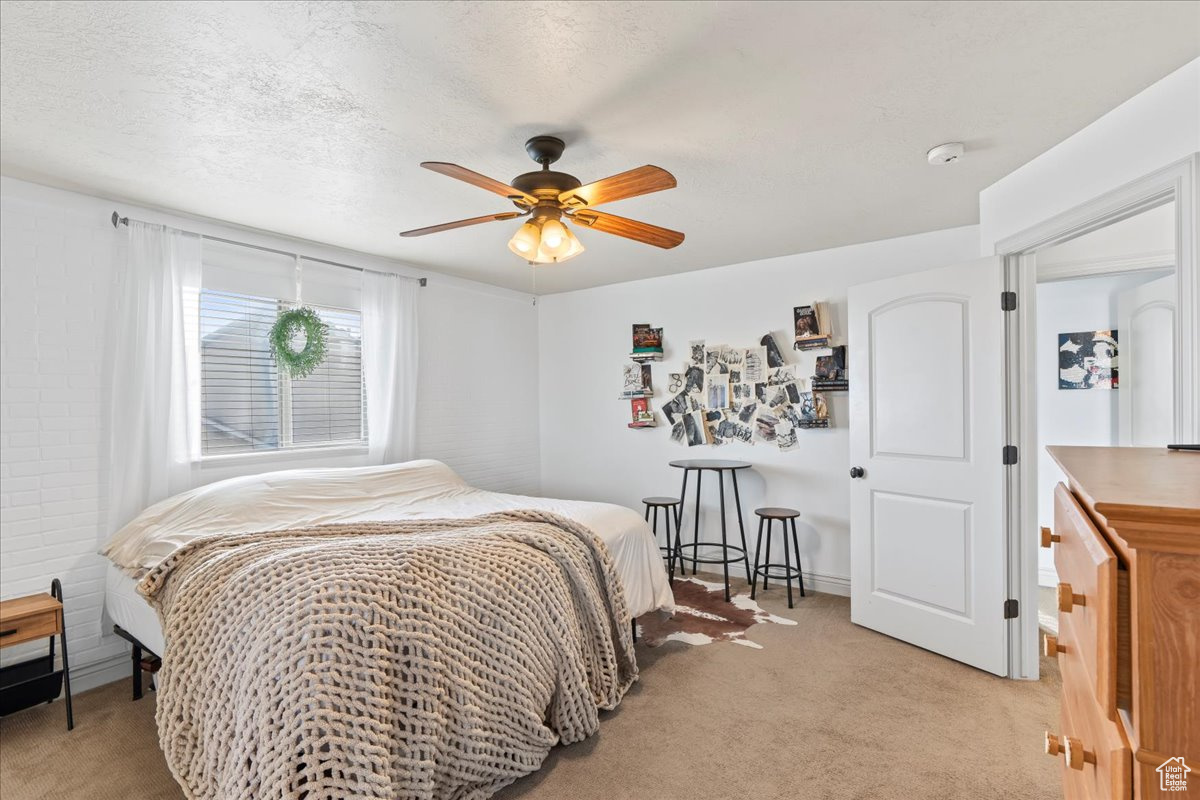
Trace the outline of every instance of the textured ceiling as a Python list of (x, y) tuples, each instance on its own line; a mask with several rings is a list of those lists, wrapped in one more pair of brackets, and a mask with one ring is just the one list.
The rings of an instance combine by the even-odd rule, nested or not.
[[(1191, 2), (531, 3), (78, 3), (4, 2), (0, 19), (0, 168), (6, 175), (135, 201), (400, 259), (411, 264), (525, 290), (548, 293), (974, 223), (979, 191), (1200, 53), (1200, 6)], [(669, 252), (592, 231), (579, 233), (589, 251), (562, 266), (531, 270), (504, 247), (517, 223), (495, 223), (414, 239), (399, 239), (397, 231), (511, 208), (502, 198), (417, 167), (422, 160), (452, 161), (504, 181), (535, 167), (522, 151), (525, 138), (538, 132), (561, 135), (569, 147), (557, 167), (588, 181), (651, 162), (675, 173), (679, 188), (606, 206), (604, 210), (685, 231), (685, 244)], [(924, 162), (927, 148), (950, 139), (967, 142), (967, 158), (955, 166), (932, 168)]]

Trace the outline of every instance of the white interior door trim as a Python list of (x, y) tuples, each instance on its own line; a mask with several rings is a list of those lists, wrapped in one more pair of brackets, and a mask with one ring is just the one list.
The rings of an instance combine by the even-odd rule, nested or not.
[(1175, 203), (1175, 268), (1177, 291), (1175, 437), (1180, 442), (1200, 442), (1200, 264), (1196, 239), (1200, 226), (1200, 151), (996, 243), (995, 253), (1005, 258), (1006, 290), (1017, 292), (1018, 308), (1007, 337), (1006, 378), (1008, 382), (1007, 441), (1018, 445), (1022, 457), (1009, 477), (1006, 523), (1008, 533), (1010, 596), (1020, 599), (1022, 614), (1010, 623), (1010, 677), (1037, 680), (1038, 676), (1037, 485), (1036, 462), (1037, 434), (1034, 353), (1037, 269), (1036, 252), (1169, 202)]
[(1100, 259), (1089, 259), (1051, 264), (1039, 263), (1037, 267), (1037, 275), (1039, 282), (1045, 282), (1111, 274), (1125, 274), (1139, 271), (1175, 268), (1175, 252), (1165, 250), (1134, 255)]

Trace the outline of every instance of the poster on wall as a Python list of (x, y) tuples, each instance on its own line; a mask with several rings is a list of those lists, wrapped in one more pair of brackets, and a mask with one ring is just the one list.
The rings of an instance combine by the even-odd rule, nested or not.
[(1100, 330), (1059, 334), (1059, 390), (1094, 389), (1118, 389), (1117, 330)]
[(768, 333), (762, 336), (760, 340), (760, 346), (764, 347), (766, 351), (768, 368), (776, 368), (786, 365), (782, 354), (772, 334)]

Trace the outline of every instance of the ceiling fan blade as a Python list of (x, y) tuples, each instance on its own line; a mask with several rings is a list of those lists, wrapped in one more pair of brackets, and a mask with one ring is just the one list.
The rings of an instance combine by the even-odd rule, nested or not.
[(683, 242), (685, 237), (683, 233), (614, 215), (588, 209), (582, 209), (569, 215), (570, 220), (585, 227), (667, 249), (672, 248)]
[(435, 172), (466, 182), (517, 202), (529, 205), (537, 204), (536, 198), (513, 187), (458, 165), (441, 162), (422, 162), (420, 166)]
[(660, 167), (650, 165), (646, 165), (572, 189), (559, 194), (559, 202), (570, 207), (594, 206), (676, 187), (677, 183), (673, 175)]
[(506, 220), (524, 216), (521, 212), (506, 212), (461, 220), (407, 231), (400, 233), (401, 237), (415, 237), (493, 221)]

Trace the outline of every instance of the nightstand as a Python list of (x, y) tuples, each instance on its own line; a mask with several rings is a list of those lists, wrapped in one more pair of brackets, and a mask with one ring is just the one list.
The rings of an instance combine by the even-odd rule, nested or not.
[[(44, 702), (51, 703), (62, 692), (65, 696), (68, 731), (74, 728), (61, 585), (58, 579), (53, 579), (50, 594), (40, 594), (0, 601), (0, 648), (48, 638), (48, 655), (0, 668), (0, 717)], [(55, 669), (55, 636), (60, 640), (62, 668)]]

